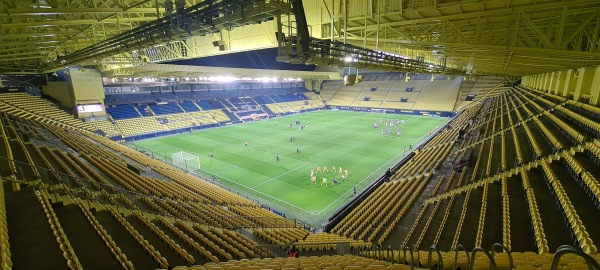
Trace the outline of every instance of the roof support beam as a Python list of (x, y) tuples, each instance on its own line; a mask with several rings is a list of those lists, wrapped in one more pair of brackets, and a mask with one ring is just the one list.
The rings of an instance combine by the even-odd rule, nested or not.
[[(541, 4), (509, 7), (505, 8), (485, 11), (480, 11), (458, 14), (453, 14), (437, 16), (426, 18), (401, 21), (385, 23), (381, 23), (381, 27), (394, 26), (403, 26), (417, 24), (431, 24), (433, 20), (440, 20), (465, 19), (470, 18), (475, 19), (479, 16), (483, 17), (504, 16), (520, 12), (527, 12), (545, 9), (560, 8), (564, 7), (575, 8), (583, 6), (592, 6), (597, 8), (597, 0), (584, 0), (580, 1), (574, 0), (566, 0), (568, 1), (554, 2), (550, 2)], [(364, 26), (358, 26), (354, 27), (348, 27), (348, 31), (359, 30), (364, 29)], [(349, 18), (349, 20), (355, 19), (364, 19), (360, 17)], [(369, 27), (368, 30), (374, 30), (373, 27)], [(394, 13), (386, 13), (389, 14), (396, 14)]]
[(66, 20), (50, 21), (30, 22), (16, 23), (4, 24), (0, 24), (0, 28), (7, 29), (23, 28), (34, 27), (43, 27), (66, 26), (72, 26), (89, 25), (105, 23), (119, 23), (119, 24), (135, 22), (145, 22), (152, 21), (156, 20), (156, 17), (139, 17), (137, 18), (129, 18), (125, 20), (112, 19), (108, 19), (100, 21), (96, 20)]
[(467, 42), (469, 43), (473, 43), (465, 34), (450, 21), (446, 20), (446, 23), (452, 27), (456, 32), (458, 34)]
[(566, 39), (562, 41), (561, 45), (561, 49), (567, 47), (568, 43), (572, 41), (576, 36), (580, 34), (582, 30), (583, 30), (587, 27), (589, 23), (599, 16), (599, 13), (597, 9), (596, 11), (591, 13), (584, 21), (580, 23), (578, 27), (574, 30), (571, 33)]
[(542, 43), (545, 47), (546, 48), (552, 48), (554, 47), (548, 38), (530, 19), (526, 14), (522, 13), (521, 12), (520, 17), (521, 19)]
[(27, 57), (11, 58), (0, 58), (0, 62), (4, 62), (19, 61), (23, 60), (40, 59), (47, 57), (45, 56), (42, 55), (38, 56), (31, 56)]
[[(15, 9), (8, 9), (4, 12), (0, 11), (0, 16), (41, 16), (52, 15), (75, 14), (104, 14), (129, 13), (133, 13), (156, 14), (157, 8), (132, 8), (128, 9), (116, 8), (48, 8), (50, 9), (42, 8), (33, 8), (35, 9), (27, 8), (19, 8)], [(164, 13), (164, 8), (158, 8), (159, 12)]]
[(559, 18), (557, 30), (554, 44), (554, 48), (559, 49), (561, 44), (563, 34), (564, 30), (565, 23), (566, 17), (566, 8), (563, 8), (561, 12), (560, 18)]
[[(582, 59), (600, 62), (600, 52), (590, 52), (574, 51), (550, 49), (530, 48), (526, 47), (496, 46), (473, 44), (451, 43), (444, 43), (429, 41), (399, 40), (395, 39), (380, 39), (380, 42), (393, 43), (408, 46), (416, 46), (424, 48), (428, 48), (436, 46), (440, 46), (446, 48), (452, 47), (455, 48), (463, 48), (467, 51), (475, 49), (479, 49), (485, 51), (499, 52), (503, 53), (507, 50), (518, 52), (526, 52), (530, 54), (534, 53), (537, 56), (546, 56), (550, 62), (554, 55), (555, 56), (573, 58), (572, 61), (578, 61), (574, 58), (582, 58)], [(362, 41), (363, 37), (349, 37), (348, 40), (358, 40)], [(375, 38), (367, 38), (369, 42), (374, 42)]]
[(522, 28), (518, 28), (518, 31), (515, 32), (518, 32), (514, 34), (520, 34), (521, 38), (527, 45), (527, 46), (532, 48), (536, 47), (534, 41), (524, 32)]

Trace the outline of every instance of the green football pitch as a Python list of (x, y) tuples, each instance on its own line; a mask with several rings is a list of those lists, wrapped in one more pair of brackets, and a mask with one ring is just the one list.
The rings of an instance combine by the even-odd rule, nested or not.
[[(335, 211), (353, 197), (353, 188), (360, 192), (384, 172), (404, 157), (403, 149), (409, 152), (409, 145), (416, 146), (429, 136), (429, 132), (442, 126), (449, 118), (342, 111), (317, 111), (248, 123), (201, 130), (190, 133), (137, 141), (127, 145), (154, 154), (155, 158), (172, 162), (172, 154), (183, 151), (199, 157), (200, 169), (195, 171), (190, 164), (187, 169), (209, 180), (216, 179), (215, 183), (285, 214), (289, 217), (318, 227)], [(382, 130), (388, 128), (384, 123), (393, 120), (405, 120), (405, 126), (395, 125), (391, 127), (392, 134), (382, 134)], [(317, 181), (314, 185), (310, 179), (311, 169), (328, 166), (329, 172), (317, 172)], [(339, 167), (348, 172), (347, 180), (342, 183)], [(328, 178), (327, 186), (321, 185), (324, 178)], [(304, 129), (295, 124), (299, 120)], [(376, 121), (379, 125), (378, 129), (373, 128)], [(401, 135), (397, 136), (396, 129), (401, 130)], [(338, 184), (333, 184), (333, 178), (337, 178)], [(331, 170), (335, 165), (337, 172)], [(214, 156), (210, 158), (211, 150)]]

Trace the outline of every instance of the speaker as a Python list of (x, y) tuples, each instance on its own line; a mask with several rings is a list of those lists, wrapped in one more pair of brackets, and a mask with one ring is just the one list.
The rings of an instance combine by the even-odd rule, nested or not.
[(218, 47), (219, 49), (219, 51), (226, 51), (227, 49), (227, 47), (224, 41), (220, 40), (216, 41), (212, 41), (214, 42), (212, 43), (214, 47)]
[(407, 102), (408, 100), (408, 98), (404, 97), (402, 97), (400, 101), (403, 102)]

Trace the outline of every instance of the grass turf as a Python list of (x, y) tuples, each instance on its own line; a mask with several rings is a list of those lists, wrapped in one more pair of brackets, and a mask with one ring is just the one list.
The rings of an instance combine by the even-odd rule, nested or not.
[[(447, 118), (404, 115), (363, 113), (343, 111), (319, 111), (288, 116), (256, 122), (202, 130), (191, 133), (138, 141), (130, 145), (154, 154), (157, 159), (165, 159), (171, 163), (171, 154), (183, 151), (200, 157), (201, 169), (194, 172), (209, 179), (214, 175), (218, 184), (262, 203), (267, 203), (270, 207), (286, 214), (287, 218), (296, 218), (317, 227), (342, 205), (353, 197), (353, 186), (359, 192), (371, 183), (387, 169), (404, 157), (403, 150), (411, 145), (416, 146), (428, 136), (430, 131), (447, 122)], [(384, 123), (379, 123), (379, 129), (374, 129), (373, 124), (380, 119), (405, 119), (405, 127), (396, 126), (392, 127), (393, 135), (382, 135), (381, 130), (386, 127)], [(332, 166), (341, 167), (348, 172), (348, 178), (345, 183), (332, 184), (334, 176), (341, 182), (340, 172), (331, 172)], [(317, 185), (310, 183), (310, 170), (327, 165), (330, 172), (317, 173)], [(294, 122), (299, 121), (306, 126), (303, 131)], [(328, 179), (328, 186), (320, 186), (324, 177)], [(396, 135), (396, 127), (402, 131), (401, 137)], [(211, 150), (214, 155), (213, 160), (209, 157)], [(290, 141), (291, 136), (295, 137), (295, 141)], [(244, 146), (244, 141), (248, 141), (248, 146)], [(278, 154), (281, 160), (276, 160)]]

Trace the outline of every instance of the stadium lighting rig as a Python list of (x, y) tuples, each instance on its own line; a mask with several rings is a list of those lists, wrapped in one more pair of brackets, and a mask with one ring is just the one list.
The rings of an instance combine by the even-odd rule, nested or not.
[(218, 33), (222, 30), (227, 30), (246, 25), (259, 23), (270, 20), (279, 15), (290, 13), (292, 8), (290, 2), (283, 0), (206, 0), (185, 9), (185, 1), (165, 1), (165, 16), (154, 21), (149, 22), (138, 27), (72, 53), (62, 56), (44, 66), (40, 67), (40, 71), (50, 71), (77, 64), (92, 59), (98, 59), (126, 52), (130, 52), (153, 46), (183, 39), (189, 37)]
[[(412, 59), (398, 55), (372, 50), (341, 42), (310, 37), (303, 39), (297, 36), (285, 37), (281, 34), (278, 59), (277, 61), (296, 64), (310, 64), (334, 66), (345, 67), (366, 68), (374, 70), (381, 70), (399, 72), (408, 72), (453, 75), (466, 75), (468, 70), (450, 68), (443, 65)], [(302, 41), (308, 39), (308, 41)]]
[[(397, 72), (408, 72), (453, 75), (463, 75), (468, 74), (467, 70), (450, 68), (446, 66), (445, 58), (442, 58), (439, 64), (424, 61), (422, 58), (418, 59), (412, 59), (398, 55), (361, 47), (343, 42), (336, 41), (332, 39), (322, 39), (311, 37), (306, 18), (302, 2), (301, 0), (296, 0), (292, 2), (292, 8), (295, 18), (295, 28), (290, 27), (286, 27), (279, 21), (278, 30), (276, 34), (278, 46), (278, 54), (276, 61), (295, 64), (311, 64), (331, 66), (337, 66), (341, 68), (348, 67)], [(287, 28), (287, 34), (282, 30)]]

